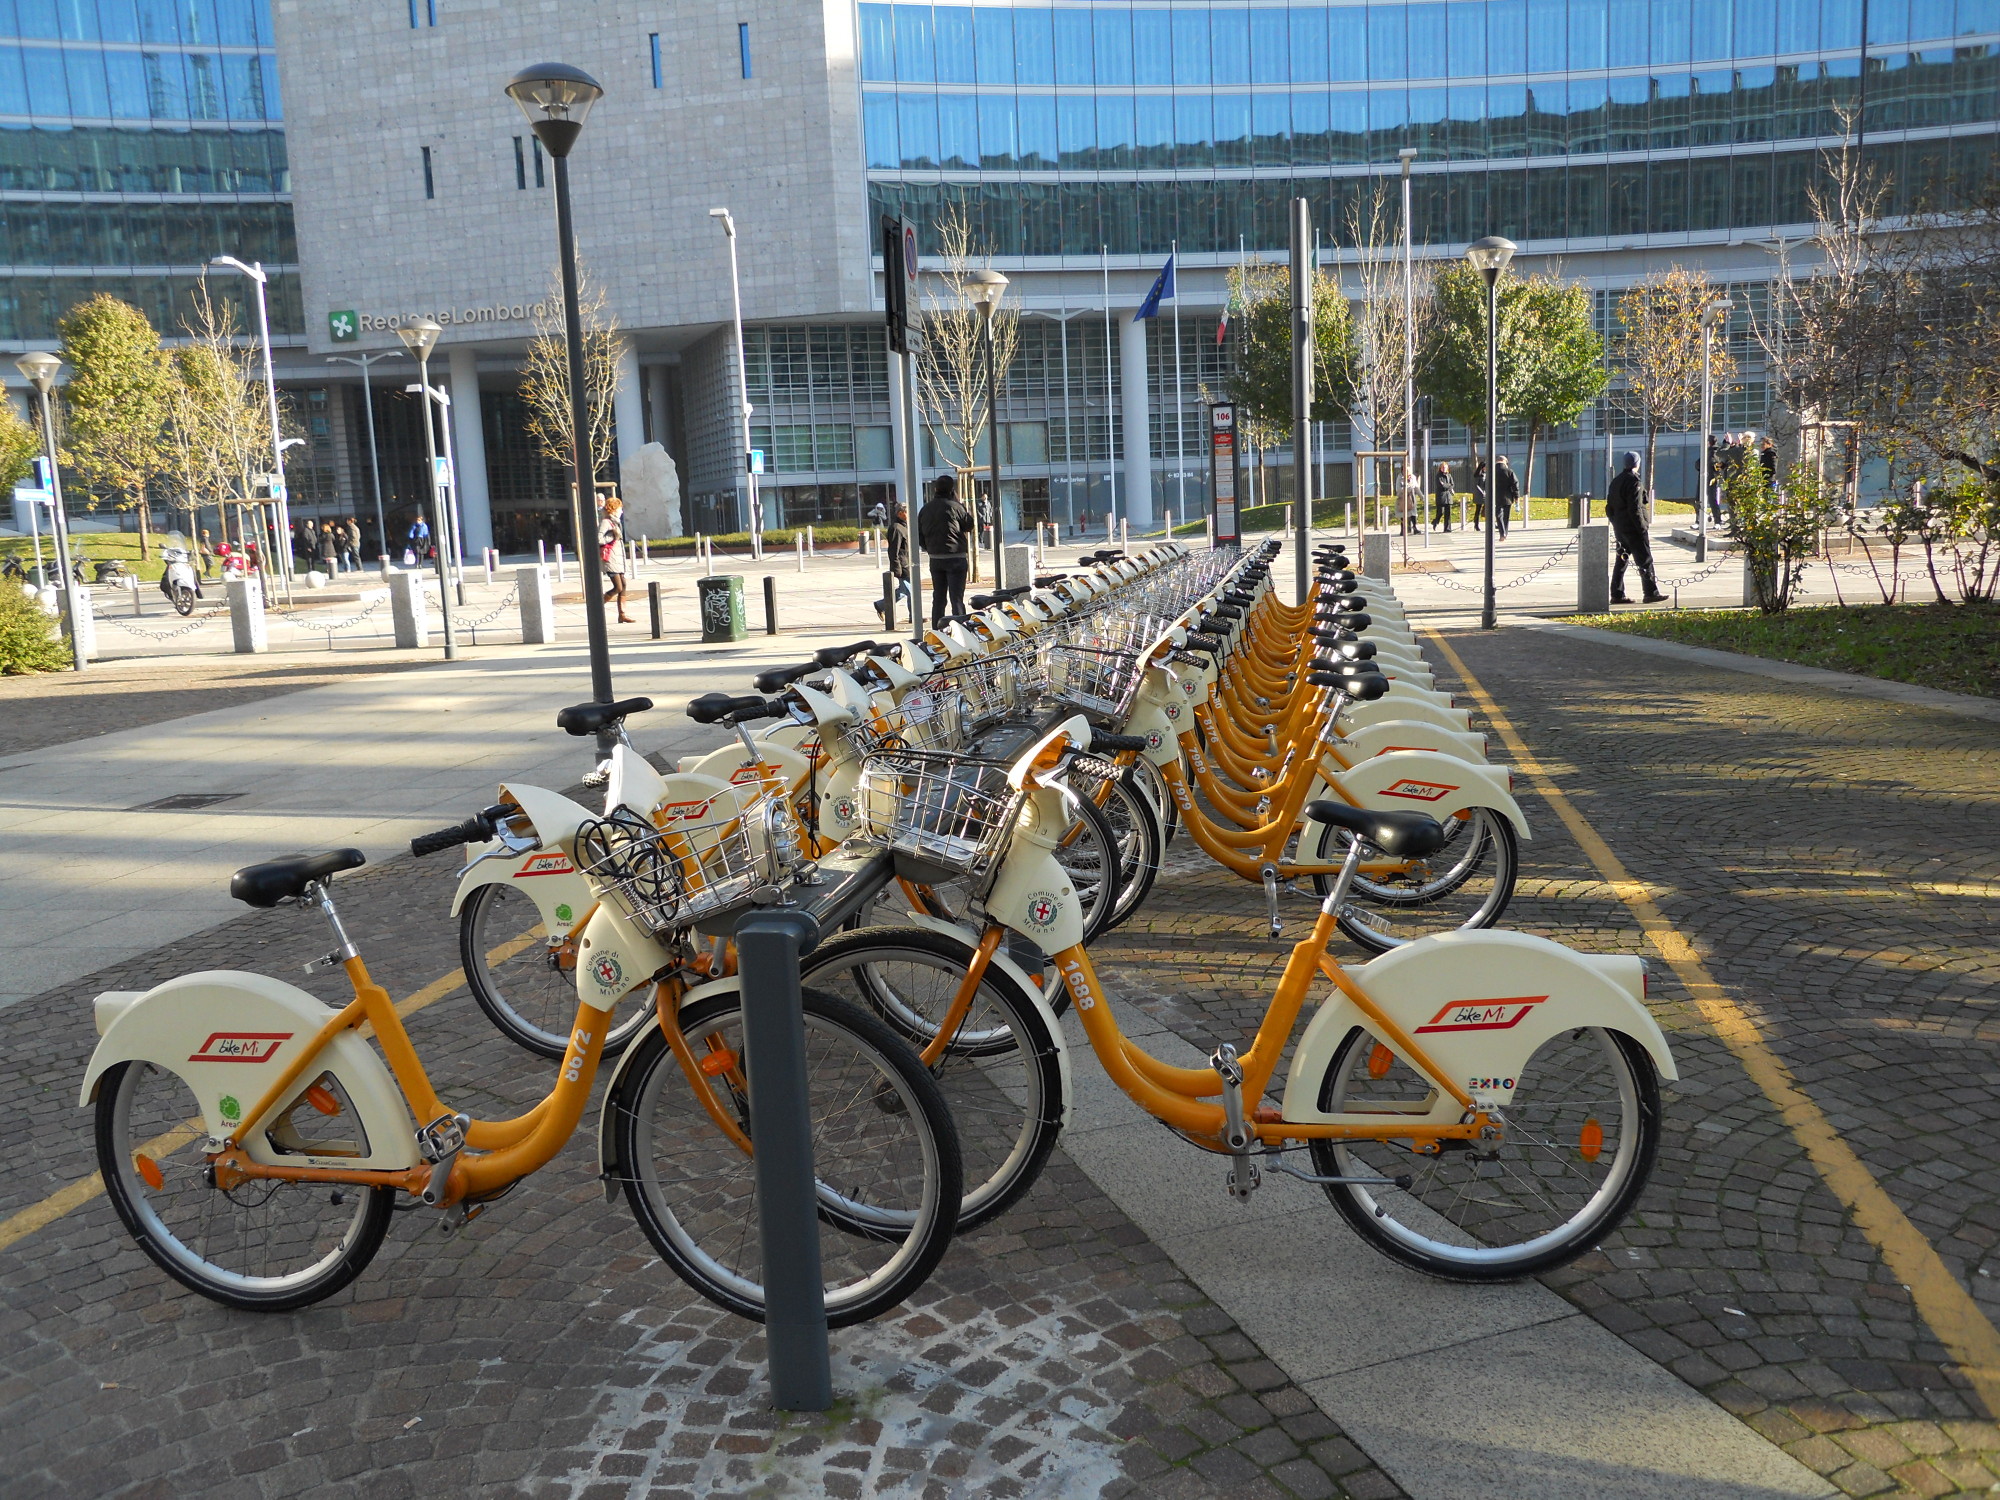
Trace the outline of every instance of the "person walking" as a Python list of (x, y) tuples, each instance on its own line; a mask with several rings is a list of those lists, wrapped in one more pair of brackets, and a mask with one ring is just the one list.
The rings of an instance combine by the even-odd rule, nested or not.
[(1402, 468), (1400, 503), (1403, 535), (1423, 530), (1424, 510), (1424, 487), (1412, 465), (1405, 463)]
[(200, 529), (197, 552), (201, 568), (201, 576), (205, 579), (209, 577), (215, 560), (215, 555), (209, 530)]
[(1475, 462), (1471, 480), (1471, 490), (1473, 501), (1473, 524), (1475, 531), (1479, 531), (1487, 512), (1489, 493), (1486, 462), (1482, 459)]
[(1622, 470), (1612, 481), (1607, 495), (1606, 513), (1616, 541), (1616, 556), (1611, 577), (1611, 601), (1615, 604), (1632, 602), (1625, 593), (1624, 584), (1628, 562), (1635, 562), (1643, 587), (1643, 603), (1663, 602), (1666, 596), (1658, 589), (1649, 537), (1643, 518), (1643, 496), (1639, 474), (1640, 456), (1635, 450), (1624, 453)]
[(956, 616), (965, 614), (964, 596), (968, 572), (968, 545), (972, 535), (973, 517), (959, 499), (954, 475), (944, 474), (933, 482), (931, 499), (920, 509), (917, 519), (917, 540), (925, 553), (932, 581), (931, 622), (934, 628), (942, 625), (948, 614)]
[(1767, 434), (1763, 439), (1757, 453), (1757, 458), (1763, 469), (1763, 482), (1766, 490), (1774, 489), (1776, 484), (1778, 460), (1777, 448), (1774, 440)]
[(1723, 469), (1722, 464), (1725, 450), (1720, 436), (1712, 433), (1707, 440), (1708, 456), (1708, 483), (1706, 500), (1710, 524), (1720, 525), (1722, 521)]
[(420, 511), (409, 529), (405, 557), (405, 566), (414, 566), (426, 561), (430, 545), (430, 528)]
[(1519, 495), (1519, 484), (1506, 455), (1497, 455), (1494, 479), (1494, 521), (1497, 538), (1504, 539), (1508, 536), (1512, 508)]
[(319, 569), (331, 577), (341, 572), (339, 558), (340, 546), (332, 522), (321, 522), (317, 548)]
[(1437, 462), (1431, 480), (1432, 510), (1432, 524), (1447, 533), (1451, 531), (1452, 508), (1455, 496), (1449, 465), (1444, 462)]
[(343, 543), (347, 565), (350, 571), (360, 571), (362, 565), (360, 560), (363, 541), (362, 529), (358, 518), (351, 516), (346, 521)]
[[(910, 581), (911, 544), (906, 506), (899, 500), (891, 507), (886, 534), (886, 546), (889, 571), (894, 581), (893, 600), (906, 603), (914, 614), (916, 608)], [(890, 606), (879, 599), (873, 601), (877, 613), (886, 619)]]
[(598, 540), (601, 568), (610, 581), (600, 602), (617, 602), (617, 623), (636, 624), (626, 613), (626, 578), (624, 557), (622, 519), (623, 503), (615, 496), (608, 496), (600, 502), (598, 510)]

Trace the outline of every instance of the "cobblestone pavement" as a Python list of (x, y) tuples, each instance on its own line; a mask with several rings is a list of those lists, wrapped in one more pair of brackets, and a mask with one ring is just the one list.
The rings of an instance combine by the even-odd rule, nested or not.
[[(1559, 784), (1763, 1027), (1798, 1080), (1991, 1317), (2000, 1318), (2000, 1012), (2000, 838), (2000, 726), (1518, 630), (1451, 632), (1452, 642)], [(2000, 1474), (2000, 1435), (1869, 1240), (1849, 1221), (1775, 1111), (1656, 961), (1651, 994), (1683, 1074), (1666, 1092), (1667, 1131), (1654, 1181), (1633, 1221), (1592, 1256), (1548, 1280), (1561, 1294), (1852, 1494), (1987, 1494)], [(1103, 943), (1102, 968), (1200, 1047), (1253, 1032), (1286, 950), (1264, 936), (1261, 891), (1244, 881), (1223, 881), (1198, 851), (1178, 843), (1146, 909)], [(1640, 929), (1543, 803), (1523, 795), (1534, 834), (1506, 923), (1594, 951), (1643, 952)]]
[[(766, 1406), (760, 1330), (700, 1302), (660, 1266), (623, 1206), (603, 1203), (586, 1128), (557, 1161), (455, 1238), (441, 1237), (427, 1212), (398, 1217), (381, 1254), (355, 1285), (312, 1310), (263, 1317), (225, 1310), (175, 1286), (134, 1249), (101, 1194), (0, 1251), (0, 1427), (9, 1442), (0, 1495), (23, 1496), (492, 1493), (555, 1496), (808, 1495), (1391, 1498), (1401, 1492), (1061, 1154), (1018, 1209), (957, 1243), (922, 1296), (886, 1321), (834, 1335), (837, 1410), (820, 1419), (780, 1419)], [(202, 967), (243, 967), (290, 978), (326, 945), (319, 919), (289, 910), (251, 915), (0, 1012), (0, 1116), (14, 1169), (0, 1180), (0, 1224), (94, 1171), (88, 1114), (73, 1103), (92, 1042), (89, 996)], [(407, 994), (456, 967), (448, 863), (399, 860), (343, 881), (343, 913), (391, 993)], [(500, 1041), (461, 990), (411, 1017), (417, 1043), (446, 1097), (482, 1113), (513, 1113), (541, 1094), (547, 1068)], [(330, 1000), (341, 994), (322, 974), (304, 983)]]

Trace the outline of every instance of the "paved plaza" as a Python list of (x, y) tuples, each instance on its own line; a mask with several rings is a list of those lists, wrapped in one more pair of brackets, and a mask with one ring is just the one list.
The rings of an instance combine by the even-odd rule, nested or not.
[[(1966, 1353), (2000, 1346), (2000, 1161), (1996, 1163), (2000, 722), (1800, 672), (1780, 679), (1537, 623), (1539, 581), (1503, 594), (1505, 630), (1468, 630), (1453, 591), (1399, 573), (1444, 687), (1487, 695), (1521, 748), (1505, 750), (1534, 833), (1507, 923), (1593, 951), (1649, 954), (1652, 1003), (1678, 1058), (1659, 1167), (1636, 1215), (1594, 1254), (1537, 1284), (1445, 1287), (1378, 1260), (1306, 1185), (1277, 1180), (1241, 1206), (1224, 1196), (1220, 1166), (1141, 1118), (1076, 1046), (1077, 1114), (1046, 1176), (1016, 1210), (958, 1241), (921, 1297), (883, 1322), (834, 1335), (837, 1410), (813, 1419), (768, 1411), (758, 1329), (701, 1304), (659, 1265), (622, 1204), (605, 1205), (587, 1137), (459, 1235), (410, 1213), (354, 1287), (304, 1313), (252, 1317), (182, 1292), (137, 1252), (93, 1183), (89, 1115), (74, 1106), (95, 993), (216, 965), (296, 976), (325, 945), (317, 917), (245, 912), (222, 895), (229, 869), (277, 849), (355, 842), (380, 861), (344, 883), (347, 922), (391, 993), (429, 997), (411, 1027), (445, 1095), (483, 1112), (538, 1098), (547, 1070), (497, 1037), (461, 987), (447, 861), (389, 858), (406, 838), (482, 803), (502, 777), (570, 786), (588, 755), (552, 725), (554, 708), (585, 695), (579, 628), (555, 646), (481, 645), (455, 665), (377, 648), (154, 663), (165, 680), (136, 712), (56, 678), (0, 683), (0, 1089), (15, 1166), (0, 1182), (1, 1494), (357, 1494), (1082, 1496), (1737, 1497), (1984, 1494), (2000, 1483), (2000, 1437)], [(1128, 1029), (1165, 1057), (1248, 1035), (1287, 949), (1265, 935), (1262, 894), (1179, 842), (1145, 909), (1094, 949)], [(872, 568), (825, 559), (783, 635), (720, 648), (617, 631), (618, 688), (660, 700), (634, 736), (662, 759), (718, 741), (679, 717), (681, 699), (871, 628)], [(1503, 577), (1528, 572), (1572, 534), (1542, 525), (1510, 542)], [(131, 811), (183, 791), (240, 793), (200, 811)]]

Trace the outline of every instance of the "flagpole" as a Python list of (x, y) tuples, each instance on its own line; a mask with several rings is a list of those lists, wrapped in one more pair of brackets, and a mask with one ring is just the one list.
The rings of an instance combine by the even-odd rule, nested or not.
[(1110, 503), (1109, 522), (1115, 525), (1118, 501), (1117, 480), (1117, 437), (1112, 388), (1116, 357), (1111, 303), (1109, 293), (1108, 266), (1108, 246), (1101, 244), (1100, 252), (1103, 277), (1103, 296), (1106, 342), (1106, 384), (1107, 446), (1110, 488)]
[[(1175, 268), (1172, 292), (1174, 303), (1174, 368), (1176, 387), (1177, 514), (1184, 518), (1186, 513), (1185, 490), (1185, 455), (1184, 420), (1185, 410), (1178, 289), (1177, 240), (1171, 243), (1170, 262)], [(1167, 539), (1171, 541), (1171, 528)]]

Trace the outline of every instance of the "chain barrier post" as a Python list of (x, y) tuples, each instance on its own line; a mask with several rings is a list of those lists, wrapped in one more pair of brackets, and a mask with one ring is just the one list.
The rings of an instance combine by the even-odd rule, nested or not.
[(662, 598), (660, 581), (654, 580), (647, 583), (651, 638), (659, 641), (663, 636)]
[(801, 910), (761, 909), (740, 917), (735, 928), (749, 1093), (749, 1111), (757, 1195), (772, 1403), (782, 1411), (825, 1411), (833, 1402), (823, 1285), (799, 969), (800, 959), (818, 943), (818, 925)]
[(1610, 529), (1604, 523), (1578, 525), (1575, 533), (1577, 556), (1577, 611), (1586, 614), (1608, 613), (1610, 609)]
[(556, 640), (556, 621), (551, 581), (547, 569), (540, 565), (522, 566), (516, 570), (517, 587), (521, 616), (522, 640), (524, 644), (546, 644)]
[(777, 598), (775, 578), (774, 574), (766, 573), (763, 582), (763, 590), (766, 632), (768, 636), (778, 634), (777, 613)]
[(240, 655), (268, 652), (268, 638), (261, 585), (258, 579), (251, 575), (228, 580), (227, 587), (234, 651)]
[(391, 575), (388, 581), (394, 626), (394, 644), (399, 649), (422, 649), (429, 644), (429, 628), (427, 614), (427, 602), (421, 573), (414, 571), (400, 571)]

